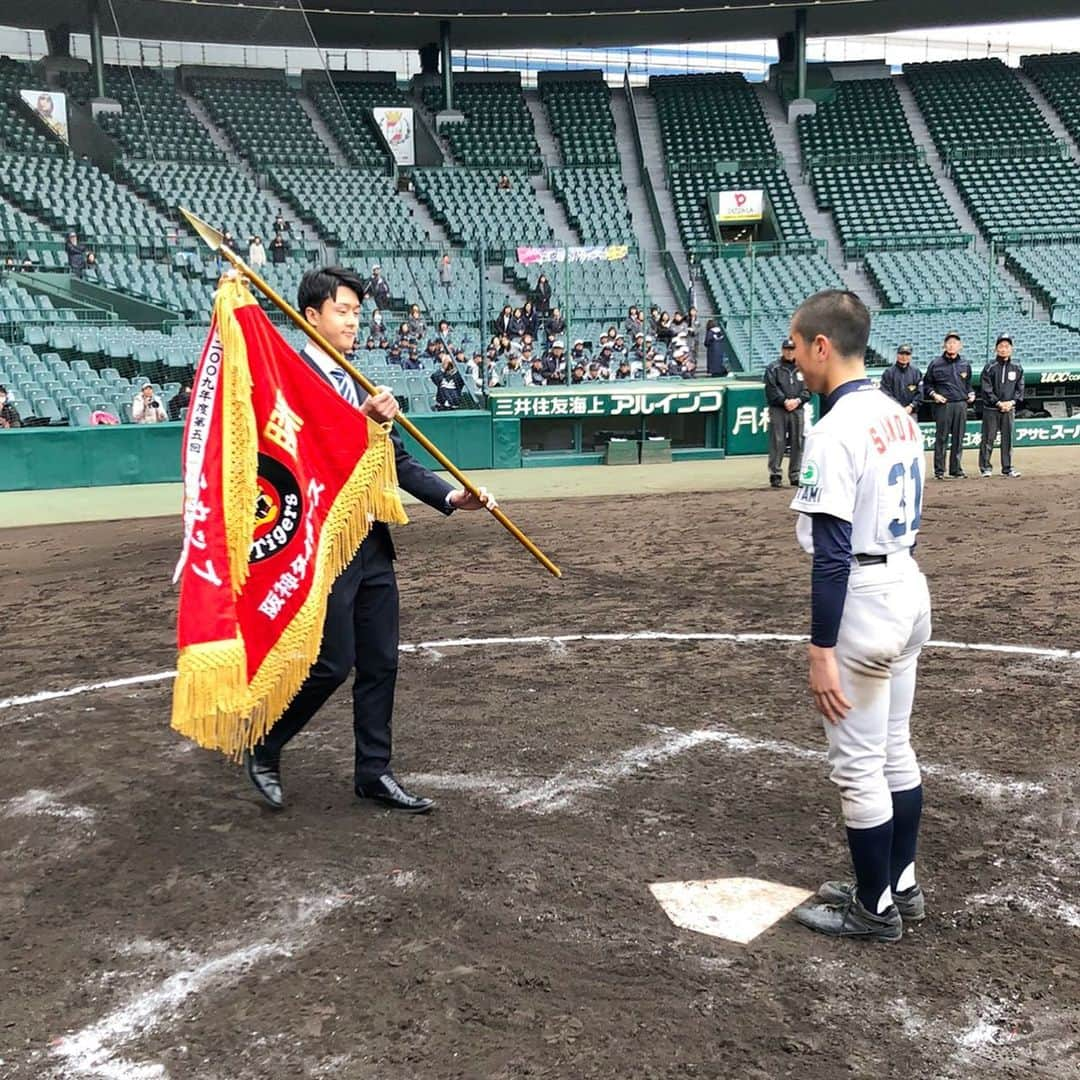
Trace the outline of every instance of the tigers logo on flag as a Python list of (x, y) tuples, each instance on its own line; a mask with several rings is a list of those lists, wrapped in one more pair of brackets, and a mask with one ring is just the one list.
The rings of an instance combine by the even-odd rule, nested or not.
[(184, 541), (174, 580), (180, 581), (178, 673), (174, 690), (172, 727), (200, 744), (235, 756), (258, 743), (295, 696), (319, 652), (328, 594), (334, 580), (355, 554), (374, 520), (401, 524), (407, 520), (398, 495), (393, 444), (386, 429), (363, 416), (302, 361), (274, 328), (242, 282), (233, 279), (224, 281), (216, 295), (212, 326), (197, 369), (184, 436)]

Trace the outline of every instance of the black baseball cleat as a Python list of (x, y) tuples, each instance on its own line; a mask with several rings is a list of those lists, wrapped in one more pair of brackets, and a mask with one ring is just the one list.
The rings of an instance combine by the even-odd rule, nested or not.
[[(917, 884), (904, 891), (892, 893), (893, 902), (904, 922), (921, 922), (926, 917), (925, 897), (921, 887)], [(856, 885), (852, 882), (827, 881), (819, 889), (816, 895), (817, 901), (828, 904), (843, 904), (854, 895)]]
[(775, 488), (782, 488), (782, 480), (778, 477), (771, 477), (770, 480), (770, 487)]
[(281, 781), (279, 760), (260, 759), (254, 751), (245, 751), (243, 758), (244, 769), (252, 784), (266, 803), (275, 810), (281, 810), (284, 805), (283, 785)]
[(903, 923), (896, 907), (892, 904), (882, 915), (876, 915), (867, 910), (852, 892), (840, 903), (817, 906), (809, 903), (801, 905), (794, 910), (793, 915), (796, 921), (812, 930), (832, 937), (854, 938), (884, 942), (894, 942), (903, 938)]
[(375, 780), (355, 783), (355, 793), (359, 798), (374, 801), (392, 809), (413, 814), (423, 814), (428, 812), (436, 805), (433, 799), (415, 795), (405, 790), (397, 781), (391, 773), (387, 772)]

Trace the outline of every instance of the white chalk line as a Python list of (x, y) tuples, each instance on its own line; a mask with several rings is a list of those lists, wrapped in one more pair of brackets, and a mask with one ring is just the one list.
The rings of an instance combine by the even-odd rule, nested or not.
[(30, 789), (22, 795), (11, 799), (3, 803), (3, 815), (9, 817), (22, 817), (45, 816), (85, 822), (93, 821), (96, 815), (95, 811), (88, 807), (75, 804), (67, 804), (51, 792), (40, 789)]
[(349, 901), (348, 897), (332, 894), (302, 901), (299, 915), (283, 926), (277, 936), (265, 938), (247, 946), (204, 959), (168, 977), (150, 990), (142, 992), (100, 1020), (60, 1040), (52, 1049), (53, 1055), (61, 1059), (59, 1076), (113, 1080), (156, 1080), (167, 1075), (161, 1064), (135, 1064), (118, 1057), (121, 1048), (158, 1027), (187, 997), (213, 987), (233, 984), (256, 962), (273, 957), (286, 956), (303, 944), (305, 932)]
[[(410, 784), (444, 790), (473, 791), (492, 795), (508, 809), (523, 809), (541, 815), (567, 809), (582, 795), (600, 790), (626, 777), (701, 746), (712, 744), (734, 753), (762, 753), (785, 759), (824, 762), (828, 759), (825, 751), (805, 748), (783, 740), (752, 738), (718, 726), (687, 731), (664, 729), (657, 738), (602, 759), (593, 764), (577, 763), (538, 783), (534, 777), (517, 777), (486, 774), (456, 774), (432, 773), (410, 774)], [(1006, 797), (1022, 799), (1046, 793), (1046, 786), (1037, 782), (994, 777), (978, 771), (957, 769), (947, 765), (931, 763), (921, 766), (924, 774), (941, 778), (978, 796), (993, 800)]]
[[(555, 635), (529, 635), (442, 639), (399, 645), (399, 652), (408, 654), (452, 648), (485, 647), (503, 645), (563, 645), (576, 642), (622, 643), (667, 641), (676, 642), (709, 642), (739, 644), (799, 644), (809, 641), (808, 635), (758, 632), (736, 633), (712, 632), (676, 632), (643, 630), (634, 632), (582, 633)], [(154, 673), (79, 685), (66, 689), (0, 699), (0, 710), (64, 698), (97, 691), (172, 679), (176, 674), (175, 669)], [(1075, 650), (992, 643), (969, 643), (944, 640), (930, 640), (925, 647), (931, 649), (999, 653), (1053, 660), (1080, 660), (1080, 650)]]

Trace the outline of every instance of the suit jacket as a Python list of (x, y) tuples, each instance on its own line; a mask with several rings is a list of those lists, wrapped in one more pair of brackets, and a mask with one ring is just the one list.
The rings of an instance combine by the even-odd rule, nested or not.
[[(407, 451), (395, 425), (391, 430), (390, 436), (394, 449), (399, 485), (401, 489), (445, 515), (449, 515), (453, 511), (446, 505), (446, 500), (453, 487), (421, 464)], [(380, 531), (393, 559), (396, 555), (389, 528), (384, 522), (374, 522), (371, 536)], [(305, 349), (299, 354), (306, 364), (333, 388), (333, 383)], [(365, 390), (354, 382), (358, 399), (361, 403), (369, 396)]]

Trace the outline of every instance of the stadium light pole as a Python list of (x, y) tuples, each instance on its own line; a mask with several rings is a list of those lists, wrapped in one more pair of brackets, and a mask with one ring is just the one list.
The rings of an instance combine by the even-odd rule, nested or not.
[(100, 12), (100, 0), (89, 0), (90, 34), (91, 55), (95, 88), (97, 97), (102, 98), (106, 97), (104, 76), (103, 57), (103, 47)]

